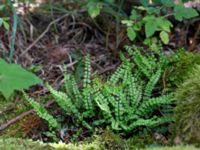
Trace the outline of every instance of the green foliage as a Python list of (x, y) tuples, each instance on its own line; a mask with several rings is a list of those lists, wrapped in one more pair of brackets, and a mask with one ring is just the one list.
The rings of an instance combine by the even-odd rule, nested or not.
[[(93, 18), (98, 17), (96, 16), (100, 15), (100, 12), (106, 8), (112, 7), (113, 3), (114, 5), (114, 0), (87, 0), (85, 6), (86, 4), (86, 8), (90, 16)], [(112, 8), (111, 10), (113, 10)]]
[(37, 102), (35, 101), (31, 98), (24, 92), (23, 91), (26, 100), (27, 100), (34, 109), (38, 115), (38, 116), (47, 121), (50, 129), (58, 127), (58, 123), (57, 122), (52, 115), (50, 115), (44, 107)]
[(106, 150), (106, 149), (102, 143), (100, 142), (99, 138), (94, 139), (92, 142), (87, 142), (76, 144), (69, 143), (67, 144), (61, 142), (57, 143), (44, 143), (40, 141), (35, 141), (24, 139), (19, 139), (9, 138), (7, 139), (0, 139), (0, 149), (5, 150), (14, 150), (12, 149), (19, 150)]
[(199, 102), (200, 96), (200, 75), (199, 77), (200, 71), (200, 65), (198, 65), (192, 69), (194, 70), (192, 71), (191, 71), (189, 77), (188, 75), (188, 79), (184, 81), (182, 85), (177, 89), (175, 95), (176, 105), (174, 114), (176, 119), (175, 124), (174, 126), (176, 131), (176, 135), (183, 141), (189, 143), (195, 143), (199, 145), (200, 141), (200, 134), (199, 136), (200, 128), (200, 121), (199, 123), (200, 115), (200, 100)]
[[(10, 26), (8, 22), (9, 21), (9, 17), (0, 17), (0, 28), (2, 26), (7, 30), (9, 30)], [(1, 4), (0, 7), (0, 12), (6, 11), (5, 10), (6, 6), (3, 4)]]
[[(103, 139), (103, 136), (97, 136), (90, 142), (84, 142), (76, 144), (71, 144), (73, 143), (66, 144), (61, 142), (57, 143), (44, 143), (40, 141), (35, 141), (24, 139), (6, 138), (8, 139), (0, 139), (0, 149), (5, 150), (14, 150), (12, 149), (19, 150), (111, 150), (115, 148), (117, 146), (113, 144), (107, 145), (111, 140), (112, 143), (120, 144), (124, 144), (119, 146), (117, 150), (124, 150), (124, 146), (126, 150), (127, 149), (136, 150), (141, 148), (134, 145), (138, 143), (130, 143), (133, 145), (130, 145), (128, 141), (126, 144), (126, 141), (122, 143), (117, 143), (119, 142), (119, 137), (113, 137), (118, 135), (111, 135), (111, 137), (110, 138), (108, 134), (106, 135), (106, 139)], [(199, 148), (197, 148), (191, 145), (190, 146), (188, 145), (182, 146), (184, 145), (176, 146), (171, 146), (173, 147), (165, 146), (161, 146), (155, 145), (157, 146), (152, 146), (148, 148), (143, 148), (141, 149), (148, 150), (199, 150)], [(107, 138), (110, 141), (106, 141)], [(121, 142), (123, 140), (121, 139), (120, 139)], [(140, 141), (141, 140), (137, 141), (140, 142)], [(110, 146), (112, 147), (107, 147)]]
[[(199, 15), (197, 11), (195, 9), (191, 8), (187, 8), (182, 4), (176, 4), (175, 5), (174, 0), (154, 0), (153, 3), (158, 5), (156, 5), (152, 7), (149, 2), (149, 0), (140, 0), (140, 2), (139, 6), (132, 6), (133, 8), (130, 15), (129, 15), (127, 19), (126, 11), (122, 9), (122, 5), (123, 5), (127, 4), (125, 3), (127, 2), (121, 1), (120, 5), (117, 1), (109, 0), (102, 0), (104, 1), (96, 0), (88, 0), (85, 5), (91, 17), (94, 18), (99, 15), (101, 11), (103, 11), (115, 17), (119, 20), (120, 19), (122, 23), (122, 24), (126, 24), (127, 28), (127, 34), (130, 40), (133, 41), (138, 37), (144, 36), (143, 35), (143, 30), (145, 33), (146, 39), (153, 37), (157, 33), (159, 33), (159, 36), (161, 40), (164, 44), (168, 44), (169, 42), (169, 34), (173, 25), (169, 19), (167, 18), (170, 16), (174, 16), (175, 19), (179, 21), (183, 21), (185, 19), (189, 19), (195, 17)], [(134, 2), (131, 3), (134, 5)]]
[(199, 15), (196, 10), (195, 10), (191, 8), (186, 8), (182, 5), (176, 5), (174, 8), (174, 15), (176, 20), (181, 21), (184, 19), (189, 19), (195, 17)]
[(104, 5), (100, 2), (96, 1), (88, 1), (87, 5), (86, 5), (88, 12), (92, 18), (94, 18), (99, 15), (101, 10), (103, 6)]
[(121, 150), (128, 149), (128, 145), (126, 145), (126, 141), (121, 138), (119, 134), (115, 134), (111, 131), (110, 130), (106, 130), (104, 131), (99, 135), (95, 137), (100, 139), (98, 140), (104, 145), (106, 149), (113, 150)]
[(30, 140), (17, 139), (13, 138), (9, 138), (5, 139), (0, 139), (0, 149), (5, 150), (14, 150), (12, 149), (19, 150), (36, 150), (34, 149), (41, 150), (53, 150), (53, 148), (52, 147), (41, 142), (34, 142)]
[(99, 77), (94, 77), (91, 81), (91, 72), (90, 59), (89, 55), (85, 56), (85, 65), (83, 81), (83, 86), (79, 88), (73, 76), (68, 74), (65, 75), (65, 84), (66, 92), (56, 91), (51, 86), (47, 85), (50, 92), (55, 98), (55, 100), (60, 107), (66, 112), (66, 115), (71, 116), (76, 120), (76, 124), (80, 125), (92, 130), (96, 127), (105, 127), (107, 126), (112, 129), (123, 133), (127, 133), (135, 131), (140, 127), (153, 127), (172, 120), (172, 119), (167, 116), (157, 116), (153, 111), (164, 105), (170, 104), (172, 95), (161, 95), (157, 97), (152, 97), (156, 85), (162, 73), (165, 63), (162, 58), (163, 57), (159, 51), (151, 51), (150, 55), (143, 55), (137, 48), (126, 47), (132, 58), (127, 60), (121, 53), (122, 63), (112, 75), (106, 80)]
[[(170, 14), (174, 16), (176, 20), (181, 21), (184, 19), (189, 19), (198, 16), (198, 15), (197, 11), (192, 8), (187, 8), (182, 5), (175, 5), (173, 0), (167, 0), (169, 1), (163, 0), (165, 1), (161, 1), (162, 6), (158, 7), (151, 7), (147, 5), (145, 1), (144, 3), (143, 1), (144, 7), (138, 6), (140, 7), (135, 7), (133, 8), (128, 20), (122, 20), (122, 23), (127, 25), (127, 32), (129, 39), (133, 41), (141, 32), (143, 30), (145, 31), (145, 35), (147, 39), (151, 37), (157, 33), (158, 31), (161, 40), (164, 44), (168, 44), (169, 40), (169, 35), (168, 35), (171, 31), (171, 27), (173, 27), (172, 23), (166, 17), (171, 16), (169, 14), (163, 15), (160, 14), (162, 8), (169, 9), (174, 8), (174, 13)], [(145, 13), (146, 15), (145, 16), (141, 15), (141, 14)]]
[(0, 59), (0, 91), (7, 100), (15, 90), (21, 90), (26, 89), (31, 86), (42, 82), (40, 79), (33, 74), (29, 72), (24, 69), (19, 65), (15, 64), (10, 64), (6, 63), (3, 59)]

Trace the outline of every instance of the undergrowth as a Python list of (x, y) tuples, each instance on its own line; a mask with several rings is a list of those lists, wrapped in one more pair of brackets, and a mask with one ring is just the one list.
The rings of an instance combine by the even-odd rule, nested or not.
[[(157, 50), (152, 48), (147, 54), (142, 54), (138, 48), (134, 47), (126, 47), (129, 54), (129, 58), (126, 58), (122, 53), (121, 55), (122, 63), (111, 76), (107, 79), (97, 76), (91, 77), (90, 55), (85, 55), (85, 68), (83, 80), (83, 85), (81, 86), (77, 83), (73, 75), (69, 74), (65, 74), (65, 91), (57, 91), (47, 84), (48, 89), (55, 99), (55, 101), (64, 111), (67, 117), (72, 117), (74, 122), (78, 128), (86, 128), (92, 131), (96, 128), (102, 127), (105, 128), (109, 128), (117, 132), (125, 134), (132, 133), (145, 128), (151, 128), (167, 122), (170, 122), (174, 119), (169, 115), (161, 115), (162, 113), (163, 106), (171, 104), (172, 94), (162, 95), (156, 87), (157, 83), (161, 76), (166, 63), (166, 59), (162, 52), (158, 49)], [(34, 108), (39, 116), (48, 122), (50, 129), (59, 128), (59, 122), (38, 103), (24, 93), (27, 100)], [(156, 112), (155, 110), (160, 110)]]

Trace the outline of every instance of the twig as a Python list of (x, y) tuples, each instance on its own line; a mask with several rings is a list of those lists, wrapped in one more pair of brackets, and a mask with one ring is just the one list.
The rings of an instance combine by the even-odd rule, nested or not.
[(2, 110), (0, 110), (0, 115), (4, 114), (2, 113), (8, 112), (14, 109), (15, 107), (15, 103), (14, 105), (12, 104), (10, 105), (6, 108)]
[[(36, 110), (32, 109), (28, 111), (23, 113), (16, 117), (1, 125), (0, 127), (0, 131), (4, 130), (5, 129), (11, 125), (12, 124), (23, 118), (28, 115), (35, 112), (35, 111)], [(49, 101), (45, 104), (45, 108), (47, 108), (55, 102), (53, 101)]]
[(27, 53), (41, 38), (47, 33), (52, 25), (64, 18), (70, 15), (68, 14), (66, 14), (60, 17), (55, 20), (54, 20), (51, 22), (49, 24), (43, 33), (31, 44), (24, 50), (22, 54), (21, 53), (19, 57), (21, 57)]

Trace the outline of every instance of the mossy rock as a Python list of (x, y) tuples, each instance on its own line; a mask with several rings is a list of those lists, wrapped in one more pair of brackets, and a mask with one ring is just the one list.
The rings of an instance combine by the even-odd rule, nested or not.
[[(91, 143), (74, 144), (54, 143), (43, 143), (38, 141), (34, 141), (25, 139), (18, 139), (10, 138), (8, 139), (0, 139), (0, 149), (3, 150), (110, 150), (109, 148), (105, 148), (98, 140), (96, 140)], [(145, 148), (142, 150), (200, 150), (199, 148), (195, 148), (194, 146), (178, 146), (166, 147), (161, 146), (157, 147), (153, 147)], [(120, 149), (121, 150), (137, 150), (142, 148), (136, 148), (131, 149), (127, 147), (128, 148)]]
[(178, 87), (182, 82), (188, 78), (188, 72), (189, 74), (194, 66), (195, 65), (200, 65), (200, 53), (194, 53), (186, 51), (182, 49), (178, 51), (170, 57), (169, 56), (169, 61), (170, 61), (165, 71), (162, 82), (164, 82), (166, 90), (172, 90), (172, 91)]
[(185, 145), (181, 145), (179, 146), (175, 146), (167, 147), (169, 146), (164, 147), (163, 145), (163, 147), (159, 147), (147, 148), (144, 150), (200, 150), (200, 148), (197, 148), (192, 145), (187, 145), (183, 146)]
[(58, 143), (44, 143), (42, 142), (29, 140), (25, 139), (20, 139), (11, 138), (7, 139), (0, 139), (0, 149), (3, 150), (106, 150), (104, 146), (97, 141), (96, 140), (91, 143), (76, 144), (68, 143), (70, 144)]
[(200, 65), (197, 65), (190, 73), (187, 80), (185, 80), (183, 84), (179, 86), (175, 93), (175, 99), (176, 105), (174, 113), (175, 117), (175, 123), (174, 125), (176, 136), (180, 139), (179, 142), (193, 143), (199, 145), (200, 141), (200, 114)]

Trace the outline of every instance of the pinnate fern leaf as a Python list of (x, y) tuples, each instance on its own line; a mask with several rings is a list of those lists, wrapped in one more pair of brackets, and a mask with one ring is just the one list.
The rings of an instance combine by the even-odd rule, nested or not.
[(58, 126), (57, 120), (50, 114), (49, 114), (45, 108), (39, 103), (35, 101), (35, 100), (31, 98), (24, 92), (23, 93), (25, 98), (30, 104), (34, 109), (38, 115), (40, 117), (48, 122), (49, 128), (57, 128)]

